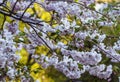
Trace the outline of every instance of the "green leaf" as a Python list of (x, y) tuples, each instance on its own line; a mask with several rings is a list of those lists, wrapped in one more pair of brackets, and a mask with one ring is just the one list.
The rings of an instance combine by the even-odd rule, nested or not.
[(25, 25), (26, 24), (21, 21), (19, 21), (19, 30), (23, 32), (24, 32)]
[(0, 29), (4, 28), (1, 26), (3, 26), (4, 16), (3, 14), (2, 14), (0, 14), (0, 21), (1, 19), (0, 24)]

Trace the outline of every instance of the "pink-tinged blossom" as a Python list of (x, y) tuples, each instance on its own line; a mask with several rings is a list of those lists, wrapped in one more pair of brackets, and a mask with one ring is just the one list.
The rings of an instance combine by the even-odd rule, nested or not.
[(68, 77), (72, 79), (75, 79), (80, 78), (81, 74), (85, 72), (85, 70), (83, 69), (80, 70), (78, 67), (77, 63), (79, 63), (66, 56), (63, 56), (63, 60), (57, 63), (55, 66), (56, 69), (62, 72)]
[(0, 3), (3, 3), (3, 0), (0, 0)]
[(79, 63), (86, 65), (94, 65), (98, 64), (101, 60), (102, 59), (101, 54), (94, 51), (88, 52), (78, 52), (72, 51), (71, 54), (72, 58), (77, 61), (79, 61)]
[(6, 27), (10, 33), (11, 32), (13, 34), (18, 34), (19, 32), (18, 28), (19, 26), (19, 22), (17, 21), (15, 22), (14, 22), (10, 24), (11, 23), (6, 23)]
[(120, 50), (120, 41), (119, 39), (116, 43), (115, 41), (113, 48), (116, 50)]
[(87, 32), (77, 32), (76, 34), (75, 32), (75, 37), (81, 39), (82, 40), (87, 39), (85, 38), (89, 35), (88, 34)]
[[(30, 14), (25, 12), (25, 10), (30, 3), (32, 1), (28, 0), (26, 1), (20, 0), (8, 0), (7, 4), (8, 3), (10, 3), (10, 10), (13, 10), (9, 13), (12, 18), (10, 23), (6, 21), (4, 22), (3, 29), (0, 36), (0, 68), (4, 70), (0, 73), (0, 78), (5, 71), (6, 75), (8, 78), (13, 79), (17, 76), (15, 75), (19, 76), (18, 71), (17, 64), (20, 58), (15, 52), (21, 50), (19, 49), (25, 48), (28, 52), (30, 57), (34, 58), (35, 62), (36, 62), (46, 69), (50, 66), (52, 66), (62, 73), (67, 77), (71, 79), (76, 79), (80, 78), (83, 73), (87, 71), (91, 75), (96, 76), (101, 79), (110, 79), (110, 77), (113, 71), (112, 68), (115, 65), (110, 65), (106, 66), (105, 64), (101, 64), (106, 57), (107, 59), (108, 57), (111, 61), (109, 62), (120, 62), (120, 56), (119, 52), (120, 48), (119, 46), (120, 42), (119, 40), (112, 45), (108, 45), (107, 41), (104, 44), (104, 40), (108, 40), (107, 39), (106, 34), (103, 33), (96, 27), (101, 26), (110, 26), (110, 27), (118, 23), (118, 19), (119, 19), (120, 9), (119, 7), (114, 7), (109, 9), (107, 3), (100, 3), (102, 4), (95, 3), (95, 0), (78, 0), (78, 3), (77, 3), (73, 1), (63, 1), (35, 0), (35, 1), (47, 11), (51, 13), (53, 10), (55, 14), (53, 16), (53, 21), (49, 21), (52, 23), (46, 23), (39, 18), (34, 14), (34, 16), (30, 18), (33, 19), (41, 21), (41, 25), (37, 25), (36, 22), (31, 24), (32, 20), (27, 19), (23, 20), (24, 16), (26, 17), (30, 17)], [(28, 29), (27, 30), (25, 25), (24, 30), (25, 38), (29, 39), (28, 44), (21, 43), (24, 42), (23, 36), (20, 36), (20, 38), (18, 38), (21, 42), (17, 44), (14, 40), (15, 38), (16, 40), (15, 35), (19, 34), (18, 28), (19, 26), (19, 22), (18, 20), (17, 22), (15, 16), (19, 20), (26, 23), (26, 26), (28, 23), (24, 22), (27, 20), (30, 22), (29, 25), (32, 27)], [(35, 48), (40, 45), (44, 45), (49, 48), (50, 52), (50, 56), (40, 55), (35, 55)], [(24, 67), (19, 69), (20, 73), (21, 82), (31, 82), (30, 78), (26, 78), (23, 74), (24, 71), (27, 75), (25, 76), (29, 77), (28, 67)], [(65, 45), (61, 40), (61, 36), (65, 36), (66, 39), (68, 37), (65, 35), (70, 35), (71, 39)], [(54, 33), (60, 38), (55, 38), (50, 35), (49, 37), (49, 33)], [(19, 17), (23, 14), (24, 12), (24, 14), (23, 18), (19, 19)], [(52, 25), (53, 22), (57, 23), (56, 26)], [(92, 8), (90, 7), (95, 4), (96, 5)], [(80, 24), (77, 24), (77, 21), (80, 21)], [(79, 65), (84, 68), (80, 69)], [(4, 0), (0, 0), (1, 4)], [(29, 7), (33, 8), (33, 4)], [(4, 13), (0, 8), (0, 12)], [(5, 10), (5, 12), (9, 12), (6, 9)], [(14, 6), (15, 2), (17, 4)], [(56, 50), (58, 50), (57, 54)], [(105, 58), (104, 57), (103, 55), (105, 55)], [(104, 10), (107, 9), (108, 8), (108, 10)]]
[(1, 55), (0, 62), (0, 68), (4, 68), (6, 64), (7, 60), (7, 58), (3, 56), (3, 58)]
[(93, 31), (83, 31), (85, 32), (80, 31), (75, 33), (75, 37), (78, 39), (85, 40), (87, 38), (85, 37), (90, 37), (91, 39), (95, 39), (99, 42), (103, 42), (106, 37), (106, 35), (104, 34), (97, 33), (99, 32), (95, 30), (96, 31), (91, 32)]
[(101, 54), (96, 52), (97, 51), (85, 52), (78, 52), (73, 50), (71, 51), (63, 49), (61, 49), (61, 51), (63, 54), (64, 55), (68, 56), (72, 56), (72, 58), (76, 61), (80, 61), (78, 62), (84, 65), (97, 65), (101, 60), (102, 59)]
[(9, 68), (7, 73), (7, 77), (8, 76), (12, 79), (14, 79), (15, 75), (15, 71), (16, 73), (15, 69), (11, 68)]
[[(85, 68), (87, 67), (83, 67), (88, 70), (87, 71), (91, 74), (89, 75), (93, 75), (99, 77), (101, 79), (106, 79), (110, 78), (110, 77), (112, 73), (112, 65), (107, 66), (103, 64), (100, 65), (92, 67), (87, 68), (89, 67)], [(105, 69), (106, 69), (106, 70), (105, 71)]]
[(83, 48), (84, 46), (84, 41), (82, 40), (77, 42), (76, 41), (75, 46), (78, 48)]
[[(15, 46), (15, 42), (13, 42), (13, 37), (12, 33), (7, 30), (8, 29), (3, 29), (3, 34), (5, 35), (1, 36), (0, 34), (1, 39), (0, 37), (0, 63), (1, 61), (0, 65), (0, 69), (1, 67), (4, 71), (7, 67), (8, 71), (5, 72), (8, 74), (6, 74), (10, 79), (14, 79), (15, 78), (15, 74), (16, 70), (15, 72), (16, 69), (14, 64), (18, 62), (20, 58), (20, 56), (15, 54), (17, 53), (16, 52), (17, 50)], [(3, 74), (1, 73), (0, 73), (1, 75)], [(2, 38), (3, 37), (5, 38)]]

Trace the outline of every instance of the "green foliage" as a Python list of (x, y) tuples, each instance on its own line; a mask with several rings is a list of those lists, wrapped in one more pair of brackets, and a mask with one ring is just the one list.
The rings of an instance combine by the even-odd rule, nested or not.
[(46, 75), (54, 80), (54, 82), (64, 82), (69, 79), (62, 73), (58, 71), (53, 67), (52, 66), (46, 69)]

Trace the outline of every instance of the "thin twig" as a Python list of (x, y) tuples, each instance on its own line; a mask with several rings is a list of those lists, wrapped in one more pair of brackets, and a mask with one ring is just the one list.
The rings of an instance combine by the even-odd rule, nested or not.
[(80, 5), (85, 8), (95, 12), (99, 14), (112, 21), (112, 22), (116, 22), (115, 21), (106, 15), (93, 9), (89, 7), (87, 7), (87, 6), (83, 4), (78, 2), (73, 2)]
[(0, 5), (0, 6), (4, 4), (7, 0), (3, 0), (2, 4), (1, 2)]
[(89, 40), (89, 42), (91, 42), (97, 47), (102, 51), (100, 52), (102, 52), (109, 55), (116, 60), (120, 62), (120, 60), (119, 60), (115, 57), (111, 55), (112, 54), (107, 52), (94, 42), (95, 41)]
[(15, 0), (17, 1), (15, 2), (12, 9), (10, 13), (11, 15), (13, 13), (15, 8), (18, 1), (19, 0)]
[(29, 7), (36, 1), (35, 0), (31, 1), (31, 2), (24, 11), (20, 18), (22, 18), (26, 12)]
[(20, 16), (15, 14), (11, 14), (5, 10), (4, 10), (0, 8), (0, 13), (13, 18), (17, 20), (19, 20), (25, 23), (31, 23), (31, 24), (43, 26), (41, 23), (42, 21), (43, 23), (43, 21), (32, 19), (28, 17), (24, 16), (25, 17), (20, 18)]
[(50, 50), (53, 54), (54, 51), (53, 50), (47, 43), (37, 32), (34, 27), (30, 24), (29, 24), (34, 31), (43, 42)]

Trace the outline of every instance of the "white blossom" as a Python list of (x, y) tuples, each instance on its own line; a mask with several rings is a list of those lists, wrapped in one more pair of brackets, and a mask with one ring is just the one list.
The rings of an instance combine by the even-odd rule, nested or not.
[(101, 12), (106, 8), (108, 7), (108, 4), (106, 3), (96, 3), (95, 6), (96, 11), (100, 11)]
[(14, 79), (15, 75), (15, 71), (16, 73), (15, 69), (11, 68), (9, 68), (7, 74), (11, 79)]
[[(90, 75), (96, 76), (101, 79), (110, 80), (111, 74), (114, 73), (114, 66), (116, 66), (116, 64), (111, 64), (111, 62), (118, 63), (120, 62), (120, 52), (119, 54), (120, 46), (120, 42), (119, 38), (118, 38), (114, 40), (110, 39), (115, 42), (113, 44), (109, 44), (108, 38), (105, 36), (109, 36), (109, 34), (108, 34), (99, 28), (100, 27), (104, 28), (104, 26), (110, 27), (110, 30), (113, 25), (118, 27), (119, 25), (120, 9), (118, 4), (114, 5), (110, 5), (107, 3), (96, 3), (95, 0), (81, 0), (73, 1), (75, 0), (67, 1), (63, 1), (65, 0), (60, 1), (42, 0), (36, 0), (31, 3), (31, 0), (7, 0), (2, 4), (3, 0), (0, 0), (0, 10), (1, 18), (4, 19), (3, 24), (3, 28), (1, 28), (0, 35), (0, 67), (3, 71), (0, 72), (0, 77), (3, 77), (3, 79), (7, 77), (13, 81), (16, 77), (20, 77), (21, 82), (28, 82), (32, 81), (30, 77), (31, 77), (31, 71), (29, 67), (29, 64), (34, 63), (34, 62), (40, 64), (40, 65), (43, 69), (47, 69), (49, 66), (53, 67), (64, 74), (67, 77), (71, 79), (77, 79), (81, 78), (81, 74), (83, 74), (88, 71)], [(46, 22), (36, 15), (41, 14), (41, 12), (37, 12), (34, 3), (35, 3), (44, 9), (45, 12), (50, 13), (51, 17), (51, 21)], [(22, 66), (23, 65), (19, 66), (19, 64), (20, 56), (15, 53), (18, 52), (24, 47), (29, 54), (28, 57), (28, 61), (26, 65)], [(46, 46), (49, 51), (48, 51), (47, 55), (42, 54), (38, 55), (36, 53), (36, 48), (42, 45)], [(20, 22), (26, 23), (23, 26), (24, 29), (24, 33), (19, 30), (20, 26)], [(27, 13), (27, 9), (32, 9), (33, 12), (32, 16), (28, 11)], [(66, 40), (67, 37), (67, 42), (66, 44), (61, 40)], [(106, 63), (105, 59), (109, 59), (111, 60)], [(38, 21), (37, 24), (34, 20)], [(26, 20), (30, 20), (27, 23)], [(4, 18), (1, 16), (4, 15)], [(119, 28), (115, 28), (115, 30), (117, 29)], [(113, 34), (116, 35), (116, 33)]]
[(88, 70), (91, 76), (92, 75), (96, 76), (102, 79), (105, 78), (103, 79), (107, 79), (111, 76), (112, 72), (112, 65), (107, 66), (106, 70), (105, 71), (105, 66), (106, 65), (102, 64), (101, 65), (89, 68), (89, 70)]

